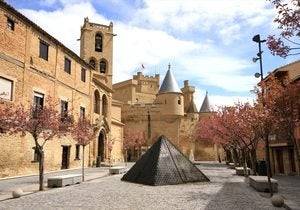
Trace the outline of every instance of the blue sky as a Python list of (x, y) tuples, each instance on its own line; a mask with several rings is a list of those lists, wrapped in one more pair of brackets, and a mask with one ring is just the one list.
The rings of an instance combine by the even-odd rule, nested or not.
[[(166, 0), (162, 1), (154, 0), (129, 0), (125, 1), (115, 0), (19, 0), (6, 0), (13, 6), (46, 30), (74, 51), (79, 54), (79, 44), (76, 40), (79, 36), (84, 17), (88, 16), (90, 21), (108, 24), (111, 20), (114, 24), (114, 32), (118, 34), (114, 39), (114, 81), (118, 82), (130, 78), (133, 73), (140, 69), (142, 63), (146, 68), (143, 73), (148, 74), (160, 73), (162, 81), (169, 62), (180, 87), (184, 82), (187, 78), (196, 88), (195, 100), (199, 108), (207, 89), (209, 93), (211, 103), (216, 105), (229, 104), (238, 101), (252, 100), (253, 96), (249, 92), (258, 81), (253, 75), (259, 70), (258, 63), (253, 63), (252, 58), (257, 54), (257, 44), (251, 41), (254, 35), (260, 33), (262, 37), (279, 32), (273, 22), (276, 13), (267, 0)], [(264, 67), (265, 73), (293, 61), (298, 57), (292, 57), (285, 59), (272, 56), (264, 45)]]

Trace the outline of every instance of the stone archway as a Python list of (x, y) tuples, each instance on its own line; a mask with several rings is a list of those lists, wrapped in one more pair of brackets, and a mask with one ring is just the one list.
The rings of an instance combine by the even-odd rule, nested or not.
[(101, 159), (101, 162), (103, 162), (105, 157), (105, 142), (106, 138), (105, 131), (102, 129), (99, 134), (98, 139), (98, 151), (97, 156), (99, 157), (100, 155)]

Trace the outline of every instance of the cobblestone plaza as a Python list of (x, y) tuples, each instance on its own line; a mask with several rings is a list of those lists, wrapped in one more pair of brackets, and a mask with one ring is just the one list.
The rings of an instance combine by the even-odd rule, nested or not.
[[(228, 169), (223, 165), (208, 163), (210, 164), (201, 164), (200, 168), (210, 179), (211, 183), (195, 183), (178, 185), (158, 186), (148, 186), (124, 182), (120, 181), (121, 175), (108, 176), (83, 183), (83, 184), (49, 190), (44, 192), (40, 192), (24, 196), (18, 199), (11, 199), (0, 202), (0, 209), (206, 209), (250, 209), (279, 209), (272, 206), (270, 200), (266, 195), (258, 193), (253, 189), (249, 187), (244, 177), (235, 175), (234, 170)], [(299, 186), (295, 186), (299, 181), (294, 180), (294, 184), (290, 181), (285, 179), (285, 188), (280, 187), (279, 192), (284, 193), (289, 193), (288, 197), (295, 200), (287, 202), (293, 206), (296, 210), (300, 203), (299, 194), (300, 193)]]

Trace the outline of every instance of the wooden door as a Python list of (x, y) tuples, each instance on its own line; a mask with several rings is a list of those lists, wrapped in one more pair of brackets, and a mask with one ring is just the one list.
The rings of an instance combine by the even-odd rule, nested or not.
[(67, 169), (69, 168), (69, 164), (70, 150), (70, 146), (62, 146), (62, 160), (61, 169)]
[(295, 159), (294, 153), (294, 149), (289, 149), (289, 159), (291, 172), (296, 172)]
[(283, 157), (283, 153), (282, 149), (277, 149), (277, 165), (278, 173), (284, 174), (284, 168)]

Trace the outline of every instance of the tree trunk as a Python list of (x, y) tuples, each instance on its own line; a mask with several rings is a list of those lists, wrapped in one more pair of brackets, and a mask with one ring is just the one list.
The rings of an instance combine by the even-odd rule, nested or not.
[(253, 174), (256, 175), (257, 175), (256, 163), (257, 161), (256, 151), (257, 150), (254, 149), (250, 150), (250, 154), (251, 164), (252, 167), (251, 167), (253, 171)]
[(226, 160), (228, 163), (233, 161), (232, 158), (230, 150), (226, 149), (225, 152), (226, 150)]
[(218, 162), (221, 163), (221, 160), (219, 152), (218, 146), (216, 146), (217, 154)]
[(84, 170), (85, 162), (84, 163), (85, 159), (85, 145), (82, 145), (83, 149), (82, 150), (82, 180), (84, 183), (85, 179), (85, 174)]
[(273, 194), (273, 191), (271, 182), (271, 178), (272, 174), (271, 173), (270, 158), (269, 145), (269, 141), (268, 136), (270, 135), (266, 135), (264, 136), (265, 144), (265, 151), (267, 170), (268, 183), (270, 195), (272, 198)]
[[(243, 166), (244, 162), (244, 160), (242, 156), (243, 156), (243, 154), (242, 150), (239, 150), (238, 153), (238, 161), (240, 166)], [(244, 158), (245, 158), (245, 157), (244, 156)]]
[(39, 153), (39, 190), (42, 191), (44, 190), (44, 182), (43, 184), (44, 180), (44, 153), (43, 149), (39, 147), (38, 149)]
[(242, 163), (244, 172), (244, 176), (247, 177), (248, 177), (247, 165), (246, 160), (246, 153), (245, 149), (242, 149), (241, 153), (242, 151), (242, 161), (241, 159)]
[(237, 155), (238, 157), (236, 149), (234, 147), (232, 151), (233, 156), (234, 166), (237, 167), (237, 161), (238, 163), (237, 157), (238, 159)]

